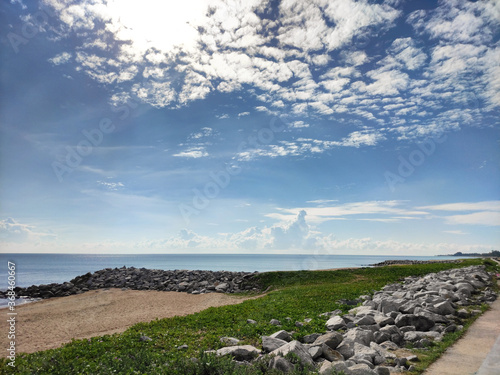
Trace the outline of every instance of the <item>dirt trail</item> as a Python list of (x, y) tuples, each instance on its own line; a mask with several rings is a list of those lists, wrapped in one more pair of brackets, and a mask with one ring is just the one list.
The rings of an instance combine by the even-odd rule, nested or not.
[[(129, 327), (140, 322), (148, 322), (157, 318), (164, 318), (191, 314), (208, 308), (232, 304), (238, 304), (249, 298), (238, 297), (217, 293), (195, 295), (176, 292), (146, 291), (110, 289), (90, 291), (79, 295), (49, 299), (16, 307), (16, 345), (17, 353), (25, 352), (29, 353), (58, 347), (74, 338), (79, 339), (116, 333), (125, 331)], [(9, 348), (7, 334), (0, 334), (0, 347)], [(0, 319), (0, 332), (8, 332), (7, 319)], [(7, 309), (0, 309), (0, 314), (7, 314)], [(0, 356), (7, 356), (7, 350), (0, 352)]]

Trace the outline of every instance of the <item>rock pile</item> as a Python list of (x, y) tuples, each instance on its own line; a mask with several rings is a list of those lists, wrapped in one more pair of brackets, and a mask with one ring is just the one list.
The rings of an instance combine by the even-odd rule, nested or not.
[(407, 277), (402, 284), (387, 285), (372, 296), (361, 296), (362, 306), (351, 309), (348, 314), (341, 315), (341, 310), (320, 314), (329, 318), (325, 324), (327, 331), (302, 337), (301, 341), (293, 340), (290, 333), (282, 330), (271, 335), (262, 337), (262, 349), (247, 345), (233, 345), (239, 341), (232, 337), (231, 345), (218, 350), (214, 353), (221, 356), (230, 355), (242, 363), (261, 358), (265, 355), (275, 356), (269, 361), (269, 366), (280, 370), (285, 373), (292, 371), (295, 366), (283, 356), (292, 352), (301, 359), (302, 363), (316, 366), (320, 374), (330, 374), (343, 371), (347, 375), (384, 375), (413, 369), (414, 362), (418, 360), (416, 355), (397, 356), (394, 352), (409, 343), (416, 347), (426, 347), (433, 341), (440, 341), (446, 333), (462, 329), (462, 320), (482, 311), (476, 309), (481, 303), (495, 301), (496, 295), (492, 288), (492, 276), (486, 272), (483, 266), (474, 266), (460, 269), (453, 269), (420, 277)]
[(462, 262), (462, 260), (429, 260), (425, 261), (419, 260), (385, 260), (385, 261), (378, 263), (374, 264), (370, 264), (370, 266), (376, 267), (380, 267), (394, 265), (415, 265), (420, 264), (441, 263), (446, 263), (457, 264)]
[[(55, 283), (24, 288), (18, 287), (15, 290), (17, 296), (23, 296), (33, 298), (45, 298), (67, 296), (101, 288), (125, 288), (139, 290), (152, 290), (185, 292), (196, 294), (217, 292), (222, 293), (233, 293), (250, 290), (258, 290), (252, 280), (255, 273), (219, 271), (196, 271), (180, 270), (168, 271), (129, 267), (113, 268), (109, 268), (79, 276), (70, 281), (61, 284)], [(0, 297), (5, 297), (0, 291)]]

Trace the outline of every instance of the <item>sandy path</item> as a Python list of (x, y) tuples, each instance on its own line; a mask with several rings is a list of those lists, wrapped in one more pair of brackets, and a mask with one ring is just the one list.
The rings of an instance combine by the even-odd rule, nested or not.
[[(163, 318), (194, 313), (212, 307), (241, 303), (248, 298), (238, 297), (217, 293), (195, 295), (176, 292), (143, 291), (131, 290), (109, 289), (90, 291), (82, 294), (49, 299), (16, 307), (16, 347), (17, 353), (25, 352), (29, 353), (58, 347), (74, 338), (79, 339), (125, 331), (129, 327), (140, 322), (146, 322), (159, 318)], [(7, 309), (0, 309), (0, 348), (8, 348), (8, 335)], [(1, 350), (0, 356), (6, 356), (7, 350)]]

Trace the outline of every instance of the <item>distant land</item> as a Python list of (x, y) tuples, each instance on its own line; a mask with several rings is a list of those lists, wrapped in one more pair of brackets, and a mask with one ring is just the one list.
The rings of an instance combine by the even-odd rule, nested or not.
[(441, 256), (454, 256), (461, 257), (459, 256), (478, 257), (500, 257), (500, 251), (496, 250), (493, 250), (489, 253), (467, 253), (457, 252), (453, 254), (443, 255), (438, 255)]

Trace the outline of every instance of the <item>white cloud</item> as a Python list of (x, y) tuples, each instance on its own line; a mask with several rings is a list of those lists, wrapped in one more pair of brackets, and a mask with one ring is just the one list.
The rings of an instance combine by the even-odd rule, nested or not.
[(205, 149), (204, 147), (191, 147), (186, 150), (185, 150), (172, 155), (175, 157), (193, 158), (195, 159), (209, 156), (209, 154)]
[(484, 211), (482, 212), (477, 212), (468, 214), (448, 216), (445, 218), (447, 223), (450, 224), (477, 225), (490, 226), (500, 226), (500, 211), (495, 212), (493, 211)]
[(72, 54), (67, 52), (64, 52), (57, 55), (52, 58), (48, 59), (49, 62), (55, 65), (59, 65), (63, 64), (68, 63), (71, 58), (72, 58)]
[(12, 218), (8, 218), (0, 221), (0, 241), (9, 243), (7, 242), (20, 243), (30, 241), (36, 241), (44, 239), (53, 239), (57, 237), (54, 234), (37, 231), (35, 226), (26, 224), (22, 224), (18, 222)]

